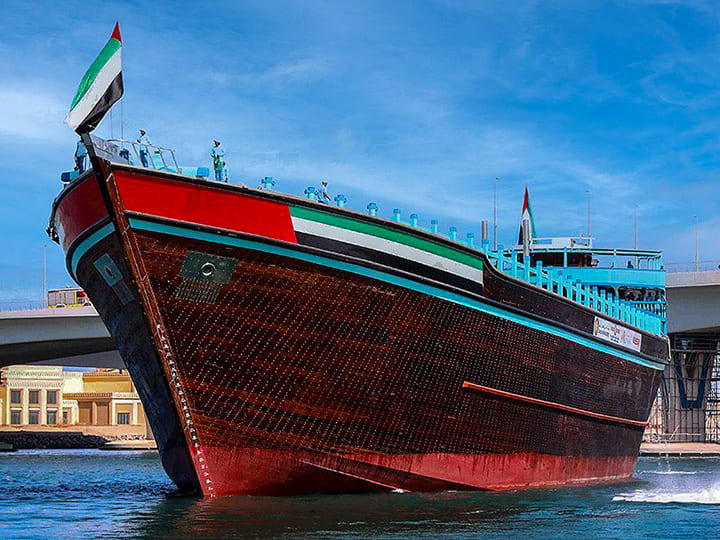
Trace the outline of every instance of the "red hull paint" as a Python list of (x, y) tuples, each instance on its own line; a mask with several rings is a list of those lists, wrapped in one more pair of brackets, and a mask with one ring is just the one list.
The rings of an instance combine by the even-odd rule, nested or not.
[(91, 176), (75, 187), (61, 200), (55, 213), (56, 220), (55, 225), (66, 253), (68, 248), (79, 235), (103, 219), (109, 216), (95, 176)]
[(207, 185), (199, 185), (160, 178), (144, 176), (122, 171), (116, 171), (115, 175), (125, 210), (223, 229), (257, 235), (293, 243), (297, 243), (288, 205), (249, 196), (211, 188)]
[[(635, 456), (564, 456), (533, 454), (412, 454), (390, 455), (365, 454), (353, 455), (332, 455), (251, 448), (203, 447), (202, 455), (212, 475), (207, 477), (203, 486), (206, 495), (292, 495), (323, 492), (356, 492), (401, 490), (427, 492), (453, 489), (470, 490), (502, 490), (588, 484), (623, 480), (632, 476), (636, 460)], [(212, 493), (207, 492), (206, 485), (213, 485)]]

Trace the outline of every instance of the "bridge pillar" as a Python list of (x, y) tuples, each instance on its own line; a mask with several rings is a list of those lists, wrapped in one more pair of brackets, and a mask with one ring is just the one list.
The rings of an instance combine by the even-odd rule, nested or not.
[[(670, 335), (671, 347), (671, 362), (664, 373), (662, 398), (663, 424), (663, 438), (670, 442), (706, 442), (718, 440), (718, 416), (716, 408), (716, 390), (713, 386), (717, 384), (716, 364), (720, 369), (720, 363), (716, 359), (720, 353), (720, 334), (674, 334)], [(713, 410), (708, 409), (708, 398), (712, 395), (711, 403)]]

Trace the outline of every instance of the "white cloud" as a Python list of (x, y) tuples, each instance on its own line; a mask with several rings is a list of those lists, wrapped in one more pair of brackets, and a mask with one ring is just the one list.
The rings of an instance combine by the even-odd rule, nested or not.
[(69, 138), (69, 130), (63, 121), (68, 105), (47, 90), (31, 85), (16, 84), (12, 86), (0, 87), (0, 136), (39, 141), (66, 142)]
[(261, 86), (285, 86), (293, 83), (313, 81), (323, 77), (329, 73), (330, 67), (327, 60), (319, 58), (299, 58), (278, 63), (265, 69), (252, 72), (236, 73), (228, 71), (213, 70), (206, 74), (212, 81), (223, 84), (239, 84), (256, 87)]

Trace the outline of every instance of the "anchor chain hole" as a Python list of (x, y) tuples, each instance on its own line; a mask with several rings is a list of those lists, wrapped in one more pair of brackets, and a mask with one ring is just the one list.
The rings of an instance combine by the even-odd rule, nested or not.
[(216, 269), (215, 265), (211, 262), (205, 262), (201, 267), (200, 269), (201, 273), (204, 277), (210, 277), (215, 273)]

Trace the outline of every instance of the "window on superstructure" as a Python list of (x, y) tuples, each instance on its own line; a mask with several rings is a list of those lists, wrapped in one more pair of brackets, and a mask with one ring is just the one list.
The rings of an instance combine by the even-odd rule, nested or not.
[(22, 391), (20, 390), (11, 390), (10, 402), (13, 404), (20, 404), (22, 399)]
[(63, 424), (69, 424), (69, 415), (68, 411), (63, 411), (62, 414), (62, 418)]
[(40, 391), (38, 390), (30, 390), (29, 393), (29, 403), (32, 404), (39, 404), (40, 400), (39, 399), (40, 395)]
[(14, 425), (18, 425), (21, 424), (21, 415), (22, 411), (18, 409), (13, 409), (12, 411), (11, 409), (10, 419), (10, 423)]
[(47, 424), (57, 424), (57, 411), (55, 410), (48, 410), (47, 413)]
[(56, 390), (48, 390), (47, 393), (47, 404), (57, 404), (57, 397), (58, 391)]
[(39, 411), (37, 410), (30, 410), (28, 416), (28, 423), (31, 424), (39, 424)]
[(117, 414), (117, 424), (127, 425), (130, 424), (130, 413), (126, 412), (120, 412), (118, 413)]

